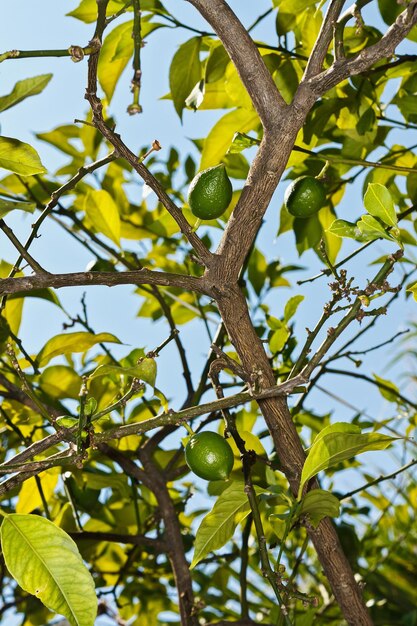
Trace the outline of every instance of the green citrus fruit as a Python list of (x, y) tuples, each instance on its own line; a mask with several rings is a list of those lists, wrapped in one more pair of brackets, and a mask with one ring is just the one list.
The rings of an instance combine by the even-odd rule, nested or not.
[(289, 213), (294, 216), (300, 218), (307, 218), (315, 214), (324, 206), (326, 199), (326, 193), (323, 184), (315, 178), (310, 176), (303, 176), (296, 179), (290, 184), (286, 190), (284, 198), (284, 203)]
[(223, 437), (216, 433), (207, 431), (193, 435), (189, 440), (185, 449), (185, 460), (190, 469), (198, 476), (206, 480), (226, 480), (229, 476), (233, 466), (234, 460), (232, 449)]
[(215, 219), (221, 216), (230, 204), (232, 197), (232, 186), (224, 165), (220, 165), (204, 170), (195, 176), (190, 185), (188, 193), (188, 203), (194, 215), (199, 218), (205, 220)]

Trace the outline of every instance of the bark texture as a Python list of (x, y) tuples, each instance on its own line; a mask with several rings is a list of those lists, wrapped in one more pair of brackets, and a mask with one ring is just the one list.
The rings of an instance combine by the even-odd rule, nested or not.
[[(364, 604), (360, 588), (355, 579), (349, 563), (340, 544), (336, 531), (330, 519), (324, 518), (317, 529), (307, 526), (307, 531), (315, 547), (318, 557), (346, 620), (350, 626), (372, 626), (372, 621)], [(270, 386), (275, 384), (274, 375), (263, 346), (255, 331), (251, 321), (245, 299), (239, 288), (230, 288), (229, 296), (218, 299), (218, 306), (231, 340), (247, 372), (256, 374), (260, 386)], [(257, 401), (269, 429), (283, 470), (289, 482), (293, 494), (297, 495), (305, 454), (285, 398), (280, 397)]]

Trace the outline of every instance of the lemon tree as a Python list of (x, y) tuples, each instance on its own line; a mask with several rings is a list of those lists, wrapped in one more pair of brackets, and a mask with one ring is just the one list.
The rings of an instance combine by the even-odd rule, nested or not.
[[(415, 397), (417, 267), (416, 258), (417, 159), (413, 136), (417, 124), (415, 63), (417, 32), (417, 1), (229, 0), (68, 0), (66, 4), (45, 0), (42, 11), (22, 0), (0, 3), (3, 28), (0, 159), (0, 526), (1, 623), (50, 626), (64, 619), (74, 626), (110, 623), (158, 626), (320, 625), (417, 625)], [(183, 447), (183, 427), (193, 434)]]

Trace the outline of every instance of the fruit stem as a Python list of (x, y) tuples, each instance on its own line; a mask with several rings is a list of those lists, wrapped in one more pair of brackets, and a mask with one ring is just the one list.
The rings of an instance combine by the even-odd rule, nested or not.
[(190, 435), (191, 436), (193, 436), (195, 433), (191, 427), (187, 422), (184, 422), (183, 425), (186, 429)]
[(327, 159), (323, 167), (319, 173), (315, 178), (317, 179), (315, 180), (323, 180), (325, 177), (326, 172), (330, 165), (330, 161), (328, 160)]

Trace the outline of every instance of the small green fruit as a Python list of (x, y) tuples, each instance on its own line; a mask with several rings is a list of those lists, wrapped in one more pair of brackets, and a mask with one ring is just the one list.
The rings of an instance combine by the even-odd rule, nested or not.
[(224, 438), (216, 433), (207, 431), (193, 435), (188, 442), (185, 449), (185, 460), (190, 469), (198, 476), (206, 480), (226, 480), (229, 476), (234, 463), (234, 456), (231, 448)]
[(200, 219), (207, 220), (215, 219), (221, 216), (225, 211), (231, 202), (233, 190), (224, 165), (220, 165), (204, 170), (195, 176), (190, 185), (188, 193), (188, 203), (194, 215)]
[(296, 179), (290, 184), (286, 190), (284, 198), (284, 203), (289, 213), (294, 216), (300, 218), (308, 218), (317, 213), (324, 205), (326, 201), (326, 193), (323, 184), (315, 178), (310, 176), (303, 176)]

